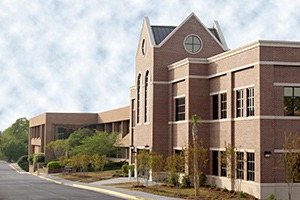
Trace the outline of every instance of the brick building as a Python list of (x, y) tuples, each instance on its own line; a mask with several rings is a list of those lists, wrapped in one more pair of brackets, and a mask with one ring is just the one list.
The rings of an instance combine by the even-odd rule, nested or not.
[[(119, 110), (105, 112), (105, 120), (101, 121), (101, 114), (51, 114), (47, 113), (30, 120), (29, 153), (46, 150), (40, 147), (55, 139), (54, 133), (58, 125), (70, 124), (78, 126), (91, 126), (103, 130), (111, 131), (113, 127), (117, 127), (122, 123), (123, 129), (113, 129), (121, 131), (124, 139), (124, 151), (132, 161), (130, 146), (137, 150), (149, 145), (150, 150), (167, 156), (181, 150), (192, 139), (190, 119), (193, 114), (199, 114), (202, 118), (202, 125), (199, 131), (199, 136), (209, 153), (209, 162), (206, 172), (210, 181), (221, 187), (232, 189), (231, 181), (227, 177), (227, 169), (219, 162), (218, 157), (225, 149), (225, 141), (237, 147), (237, 166), (236, 175), (242, 190), (259, 198), (266, 198), (269, 193), (274, 193), (277, 198), (285, 198), (287, 194), (287, 187), (284, 180), (284, 173), (280, 170), (276, 170), (281, 152), (285, 133), (300, 131), (300, 53), (300, 42), (272, 41), (257, 41), (233, 50), (228, 49), (218, 22), (214, 22), (213, 27), (208, 29), (193, 13), (178, 26), (154, 26), (150, 24), (148, 18), (144, 19), (140, 36), (136, 58), (136, 64), (135, 85), (130, 88), (130, 106)], [(294, 196), (300, 196), (299, 191), (294, 190)]]

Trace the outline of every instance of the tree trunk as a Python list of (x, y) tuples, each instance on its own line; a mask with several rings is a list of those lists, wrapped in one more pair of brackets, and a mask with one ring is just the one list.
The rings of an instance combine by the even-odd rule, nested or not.
[(198, 167), (198, 157), (195, 150), (196, 150), (196, 142), (198, 141), (194, 140), (194, 149), (195, 147), (194, 152), (194, 182), (195, 196), (197, 196), (198, 198), (199, 194), (199, 182)]

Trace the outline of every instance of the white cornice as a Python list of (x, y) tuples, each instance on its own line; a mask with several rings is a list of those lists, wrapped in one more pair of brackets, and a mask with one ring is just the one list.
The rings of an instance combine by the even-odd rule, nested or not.
[(156, 45), (153, 34), (151, 27), (151, 25), (148, 17), (146, 16), (144, 19), (144, 23), (146, 23), (147, 31), (150, 38), (152, 48), (153, 47), (157, 46)]
[(170, 33), (159, 45), (156, 45), (156, 47), (160, 47), (166, 43), (182, 26), (192, 17), (194, 16), (197, 20), (203, 27), (211, 36), (224, 51), (228, 50), (225, 46), (221, 44), (213, 34), (208, 29), (194, 13), (192, 12), (185, 20)]
[(167, 65), (168, 70), (172, 70), (176, 68), (180, 67), (187, 64), (208, 64), (208, 60), (204, 58), (186, 58), (184, 59), (179, 61), (172, 64), (168, 66)]

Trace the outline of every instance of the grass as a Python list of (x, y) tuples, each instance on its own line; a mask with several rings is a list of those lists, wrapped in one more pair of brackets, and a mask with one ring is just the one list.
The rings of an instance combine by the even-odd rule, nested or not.
[[(187, 188), (173, 187), (166, 184), (157, 186), (153, 186), (145, 187), (141, 186), (136, 183), (123, 183), (121, 184), (108, 184), (111, 186), (115, 186), (121, 188), (140, 191), (154, 194), (162, 196), (177, 197), (177, 198), (192, 199), (196, 200), (198, 199), (223, 200), (227, 199), (236, 200), (241, 199), (237, 193), (236, 192), (232, 192), (226, 191), (226, 189), (215, 188), (209, 187), (201, 187), (200, 190), (200, 197), (195, 197), (194, 194), (194, 188), (190, 187)], [(253, 200), (255, 199), (252, 195), (245, 194), (245, 200)]]
[(86, 172), (84, 173), (80, 172), (65, 174), (60, 174), (56, 175), (59, 176), (61, 178), (73, 181), (83, 182), (85, 183), (89, 183), (97, 181), (109, 179), (114, 177), (115, 176), (123, 176), (116, 170), (104, 170), (106, 171), (96, 172)]
[[(154, 194), (162, 196), (176, 197), (178, 198), (191, 199), (195, 200), (199, 199), (222, 200), (230, 199), (231, 200), (238, 200), (242, 199), (249, 200), (254, 200), (254, 197), (245, 193), (245, 198), (240, 197), (237, 192), (231, 192), (226, 189), (224, 189), (213, 187), (200, 187), (200, 197), (195, 198), (194, 193), (194, 189), (190, 187), (188, 188), (176, 187), (170, 186), (167, 184), (150, 186), (146, 187), (139, 185), (135, 182), (128, 182), (130, 183), (111, 184), (107, 185), (131, 190), (135, 190)], [(79, 172), (68, 174), (58, 174), (59, 177), (69, 180), (73, 181), (77, 181), (87, 183), (108, 179), (112, 178), (116, 176), (123, 176), (118, 170), (107, 170), (100, 172), (89, 172), (83, 173)]]

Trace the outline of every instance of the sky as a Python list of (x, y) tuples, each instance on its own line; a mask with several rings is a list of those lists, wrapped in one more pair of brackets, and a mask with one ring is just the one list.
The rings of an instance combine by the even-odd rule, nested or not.
[(0, 131), (6, 129), (19, 118), (23, 117), (30, 118), (46, 112), (83, 112), (96, 113), (129, 105), (130, 99), (129, 88), (134, 85), (135, 61), (135, 56), (142, 24), (144, 16), (148, 16), (152, 25), (178, 25), (193, 12), (207, 27), (211, 27), (214, 20), (218, 21), (222, 29), (227, 44), (230, 50), (258, 40), (279, 40), (300, 41), (300, 1), (274, 0), (240, 0), (171, 0), (167, 1), (155, 0), (104, 0), (42, 0), (0, 0)]

